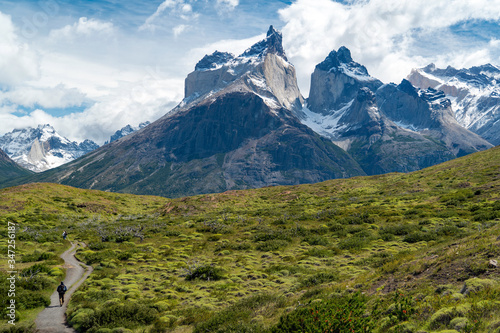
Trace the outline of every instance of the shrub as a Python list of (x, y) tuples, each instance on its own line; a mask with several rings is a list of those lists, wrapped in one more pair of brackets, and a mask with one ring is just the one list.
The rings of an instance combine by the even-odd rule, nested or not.
[(252, 316), (261, 309), (269, 309), (273, 307), (282, 307), (286, 304), (286, 300), (282, 297), (276, 297), (272, 295), (264, 294), (259, 294), (245, 299), (223, 310), (213, 314), (205, 321), (196, 325), (193, 333), (211, 332), (230, 333), (255, 333), (266, 332), (261, 325), (250, 320)]
[(99, 310), (86, 317), (80, 328), (84, 331), (88, 330), (92, 328), (96, 330), (100, 328), (108, 327), (109, 328), (118, 327), (133, 328), (139, 325), (150, 325), (157, 319), (158, 315), (157, 310), (141, 304), (129, 303), (125, 304), (116, 304)]
[(222, 269), (214, 267), (210, 265), (202, 265), (204, 266), (199, 266), (197, 267), (193, 270), (189, 272), (188, 273), (185, 278), (188, 281), (196, 280), (197, 279), (211, 281), (215, 281), (223, 279), (223, 273)]
[(321, 258), (331, 257), (332, 256), (332, 252), (326, 249), (312, 248), (311, 249), (305, 252), (304, 254), (309, 256)]
[(279, 250), (285, 248), (289, 243), (288, 241), (280, 239), (271, 239), (273, 240), (268, 240), (261, 243), (256, 246), (256, 250), (267, 252)]
[(358, 293), (353, 294), (353, 295), (336, 299), (325, 300), (311, 304), (308, 306), (299, 308), (281, 318), (278, 324), (270, 329), (271, 333), (309, 332), (372, 332), (374, 327), (370, 316), (365, 316), (366, 302), (366, 298)]
[(324, 283), (329, 282), (336, 281), (340, 278), (339, 277), (338, 273), (334, 272), (320, 272), (308, 277), (303, 280), (302, 280), (300, 285), (303, 287), (310, 287), (318, 285)]
[(360, 237), (354, 236), (355, 237), (351, 237), (341, 240), (338, 245), (339, 248), (345, 250), (359, 250), (368, 245), (369, 241), (370, 240), (364, 237)]
[(422, 241), (431, 241), (436, 239), (436, 238), (435, 234), (431, 233), (427, 233), (418, 231), (417, 232), (413, 232), (407, 235), (403, 238), (403, 242), (412, 243), (416, 243)]
[(30, 291), (23, 291), (21, 292), (16, 292), (16, 301), (19, 305), (19, 309), (31, 309), (43, 306), (46, 307), (50, 305), (50, 299), (48, 296), (44, 296)]
[(311, 245), (318, 245), (327, 246), (329, 243), (328, 239), (325, 238), (320, 236), (314, 235), (316, 236), (311, 236), (303, 238), (305, 239), (303, 240)]

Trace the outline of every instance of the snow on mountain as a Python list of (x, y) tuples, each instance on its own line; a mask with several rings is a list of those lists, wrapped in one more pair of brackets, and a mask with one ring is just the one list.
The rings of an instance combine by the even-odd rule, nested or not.
[(105, 144), (115, 141), (119, 139), (143, 128), (150, 124), (150, 123), (151, 122), (147, 121), (142, 123), (135, 127), (133, 127), (129, 124), (119, 130), (117, 130), (112, 136), (111, 134), (110, 140), (105, 142)]
[(13, 160), (20, 165), (32, 171), (39, 172), (54, 168), (71, 161), (99, 147), (97, 144), (90, 140), (86, 140), (80, 143), (72, 141), (58, 134), (52, 126), (45, 124), (34, 128), (30, 127), (22, 129), (16, 129), (0, 137), (0, 148)]
[(408, 76), (408, 80), (414, 85), (420, 88), (432, 88), (444, 92), (451, 102), (451, 106), (460, 125), (479, 135), (494, 145), (500, 144), (500, 69), (490, 64), (463, 69), (457, 69), (450, 67), (443, 69), (436, 68), (435, 64), (431, 64), (426, 67), (418, 69), (413, 69)]

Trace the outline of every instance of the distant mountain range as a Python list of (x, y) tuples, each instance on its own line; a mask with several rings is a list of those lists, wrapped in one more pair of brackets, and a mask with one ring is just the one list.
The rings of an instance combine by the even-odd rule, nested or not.
[(96, 143), (90, 140), (86, 140), (80, 143), (72, 141), (58, 134), (51, 125), (40, 125), (36, 128), (29, 127), (22, 129), (17, 129), (0, 137), (0, 148), (13, 160), (25, 168), (35, 172), (41, 172), (67, 163), (99, 147)]
[[(35, 172), (42, 172), (60, 166), (84, 155), (98, 148), (100, 146), (91, 140), (85, 140), (82, 142), (71, 141), (61, 135), (49, 124), (40, 125), (36, 128), (28, 127), (21, 129), (16, 129), (0, 137), (0, 148), (12, 159), (21, 166)], [(145, 122), (136, 127), (128, 125), (117, 131), (110, 137), (110, 142), (115, 141), (140, 129), (148, 125), (151, 122)]]
[(119, 130), (118, 130), (110, 137), (109, 141), (106, 141), (105, 144), (115, 141), (119, 139), (143, 128), (150, 124), (150, 123), (151, 122), (148, 121), (141, 123), (138, 126), (134, 127), (129, 124)]
[[(417, 87), (411, 83), (417, 70), (399, 84), (386, 84), (371, 76), (365, 67), (353, 60), (350, 51), (344, 47), (332, 52), (316, 67), (311, 79), (311, 88), (308, 99), (303, 98), (297, 85), (294, 67), (288, 60), (282, 45), (282, 35), (271, 26), (265, 39), (252, 46), (239, 56), (217, 51), (201, 59), (185, 80), (185, 97), (179, 105), (158, 120), (116, 141), (111, 138), (110, 143), (58, 168), (22, 179), (17, 182), (43, 181), (54, 182), (85, 188), (175, 197), (230, 190), (318, 182), (327, 179), (386, 173), (413, 171), (494, 146), (479, 134), (490, 134), (490, 141), (494, 142), (493, 131), (471, 131), (458, 121), (454, 107), (460, 103), (439, 89), (443, 86), (422, 84)], [(469, 109), (468, 114), (486, 112), (481, 108)], [(130, 133), (131, 127), (122, 129), (122, 133)]]
[(451, 106), (460, 125), (479, 135), (494, 145), (500, 145), (500, 69), (490, 64), (474, 67), (467, 69), (456, 69), (452, 67), (448, 67), (445, 69), (438, 69), (433, 63), (428, 66), (420, 69), (414, 69), (408, 77), (408, 79), (414, 86), (426, 89), (430, 87), (437, 90), (443, 91), (451, 102)]

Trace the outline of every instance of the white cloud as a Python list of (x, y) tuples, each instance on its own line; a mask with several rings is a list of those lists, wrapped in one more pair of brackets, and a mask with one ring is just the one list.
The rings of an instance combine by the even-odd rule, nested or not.
[(0, 12), (0, 86), (4, 87), (14, 85), (22, 82), (25, 80), (37, 77), (39, 73), (38, 62), (38, 58), (35, 52), (26, 44), (20, 42), (10, 16), (4, 14)]
[[(146, 19), (146, 21), (139, 27), (139, 31), (148, 30), (153, 32), (159, 27), (163, 25), (159, 21), (167, 10), (170, 16), (176, 17), (181, 19), (185, 21), (191, 21), (197, 19), (199, 16), (199, 14), (194, 12), (191, 4), (190, 4), (185, 0), (166, 0), (159, 5), (154, 13)], [(175, 28), (173, 31), (175, 32)]]
[[(309, 79), (315, 65), (323, 60), (331, 50), (335, 50), (344, 45), (350, 49), (355, 60), (367, 66), (371, 74), (387, 82), (392, 81), (398, 82), (407, 74), (412, 67), (424, 65), (433, 57), (425, 59), (412, 53), (417, 30), (429, 34), (440, 31), (465, 20), (477, 19), (488, 20), (498, 20), (498, 8), (500, 8), (500, 0), (479, 0), (475, 1), (461, 0), (435, 0), (431, 2), (424, 0), (380, 0), (354, 1), (349, 4), (343, 4), (329, 0), (297, 0), (290, 6), (280, 11), (280, 16), (286, 23), (283, 29), (285, 48), (289, 57), (296, 66), (301, 86), (304, 94), (308, 93)], [(479, 50), (468, 50), (459, 51), (463, 58), (472, 57)], [(445, 48), (432, 50), (437, 57), (452, 59), (449, 55), (438, 55)], [(481, 61), (486, 61), (488, 57), (481, 57)], [(463, 64), (470, 62), (464, 59)]]
[(219, 14), (220, 15), (227, 14), (233, 11), (239, 4), (239, 0), (216, 0), (216, 8)]
[(89, 19), (86, 17), (82, 17), (72, 25), (67, 25), (63, 28), (52, 30), (50, 33), (49, 38), (53, 39), (70, 38), (85, 36), (86, 37), (94, 35), (105, 36), (109, 36), (113, 34), (115, 29), (111, 22), (106, 22), (95, 19)]
[(173, 28), (173, 33), (176, 38), (184, 32), (190, 28), (190, 27), (191, 26), (182, 24)]
[(168, 79), (157, 69), (148, 69), (140, 80), (133, 82), (119, 82), (116, 88), (109, 90), (107, 94), (95, 100), (95, 104), (79, 113), (72, 113), (62, 117), (55, 117), (41, 109), (33, 111), (26, 115), (21, 117), (11, 114), (16, 111), (10, 106), (0, 106), (0, 136), (10, 131), (14, 128), (21, 128), (29, 126), (35, 127), (39, 124), (51, 124), (58, 132), (72, 140), (81, 141), (85, 139), (91, 139), (100, 144), (109, 139), (110, 135), (127, 124), (137, 125), (141, 122), (156, 120), (172, 109), (183, 97), (183, 79)]
[(0, 103), (5, 104), (13, 104), (31, 108), (36, 106), (46, 108), (62, 108), (79, 106), (85, 101), (85, 95), (77, 89), (73, 88), (69, 89), (63, 85), (61, 84), (54, 87), (42, 88), (35, 88), (27, 86), (22, 86), (22, 87), (4, 92), (0, 92)]

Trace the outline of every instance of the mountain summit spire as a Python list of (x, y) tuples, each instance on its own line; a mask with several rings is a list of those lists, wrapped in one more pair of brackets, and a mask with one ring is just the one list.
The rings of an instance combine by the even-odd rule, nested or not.
[(282, 43), (282, 34), (271, 25), (267, 31), (266, 38), (255, 44), (250, 48), (245, 51), (242, 55), (247, 57), (254, 56), (264, 56), (265, 54), (272, 53), (277, 55), (283, 58), (288, 61), (287, 57), (286, 57)]

